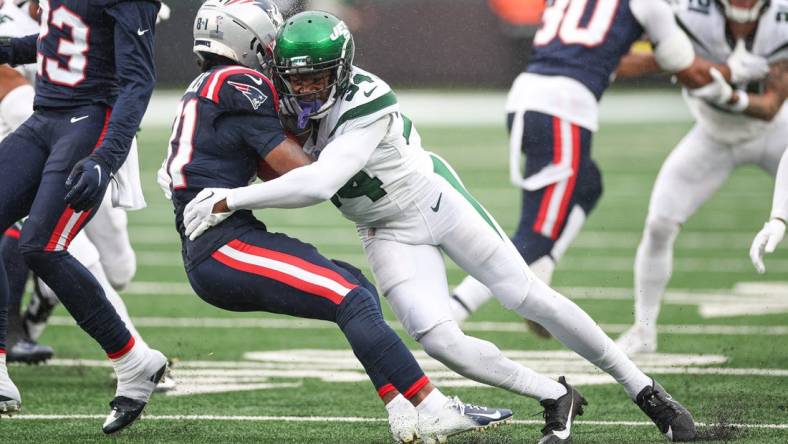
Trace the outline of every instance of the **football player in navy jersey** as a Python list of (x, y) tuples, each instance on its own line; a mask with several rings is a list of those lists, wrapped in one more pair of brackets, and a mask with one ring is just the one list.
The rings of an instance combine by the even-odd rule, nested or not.
[[(30, 216), (20, 234), (19, 246), (30, 269), (53, 289), (80, 326), (98, 342), (112, 361), (118, 380), (115, 397), (110, 404), (111, 411), (102, 428), (105, 433), (113, 433), (131, 424), (141, 413), (157, 383), (166, 369), (166, 358), (161, 353), (135, 341), (123, 322), (108, 301), (99, 283), (67, 250), (70, 243), (90, 219), (96, 206), (102, 201), (111, 178), (124, 162), (154, 87), (153, 37), (159, 2), (152, 0), (40, 0), (40, 33), (25, 37), (0, 39), (0, 62), (16, 65), (37, 62), (36, 94), (34, 101), (35, 113), (0, 144), (0, 163), (13, 166), (0, 176), (0, 230), (4, 230), (24, 216)], [(0, 409), (11, 412), (19, 409), (22, 399), (7, 374), (4, 353), (9, 289), (5, 271), (0, 264)]]
[(408, 349), (384, 321), (375, 287), (358, 270), (347, 264), (326, 259), (313, 246), (279, 233), (272, 233), (248, 210), (213, 214), (212, 227), (193, 241), (187, 236), (183, 213), (186, 205), (205, 189), (208, 199), (223, 198), (221, 192), (211, 195), (210, 190), (243, 187), (257, 174), (259, 158), (270, 171), (281, 174), (310, 161), (299, 145), (288, 138), (279, 119), (279, 99), (272, 83), (264, 74), (272, 65), (272, 48), (282, 17), (271, 0), (209, 0), (199, 9), (194, 26), (194, 49), (203, 73), (194, 80), (183, 96), (176, 116), (168, 154), (159, 176), (166, 194), (170, 194), (176, 212), (176, 226), (182, 241), (184, 263), (190, 284), (200, 298), (217, 307), (232, 311), (263, 311), (335, 322), (342, 331), (385, 403), (399, 401), (415, 405), (419, 417), (409, 428), (390, 423), (395, 440), (410, 443), (419, 436), (427, 442), (442, 442), (447, 436), (500, 423), (511, 417), (512, 411), (475, 406), (445, 396), (431, 384)]
[[(549, 283), (556, 264), (577, 235), (602, 194), (601, 174), (591, 155), (592, 135), (598, 128), (598, 102), (608, 87), (621, 58), (628, 53), (633, 43), (645, 35), (655, 46), (655, 60), (663, 70), (673, 73), (687, 88), (699, 88), (713, 82), (709, 71), (714, 66), (728, 79), (736, 83), (763, 77), (768, 71), (766, 60), (746, 52), (739, 53), (725, 64), (715, 65), (695, 55), (690, 40), (677, 24), (669, 2), (664, 0), (550, 0), (542, 18), (542, 26), (535, 36), (533, 53), (525, 70), (515, 81), (508, 95), (506, 109), (510, 140), (510, 181), (523, 190), (520, 222), (512, 240), (530, 267), (544, 282)], [(463, 320), (493, 296), (488, 288), (469, 276), (453, 291), (455, 320)], [(528, 324), (540, 336), (549, 337), (549, 333), (538, 325)], [(521, 172), (523, 155), (528, 158)]]

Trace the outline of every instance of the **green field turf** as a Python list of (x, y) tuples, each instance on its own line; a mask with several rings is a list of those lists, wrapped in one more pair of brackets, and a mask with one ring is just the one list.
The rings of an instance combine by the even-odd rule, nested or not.
[[(148, 209), (130, 215), (131, 235), (140, 261), (135, 284), (124, 297), (146, 340), (179, 362), (174, 374), (184, 386), (221, 389), (223, 384), (236, 384), (229, 392), (154, 397), (146, 412), (147, 418), (112, 440), (116, 442), (241, 442), (389, 442), (383, 408), (358, 368), (353, 366), (340, 332), (323, 323), (302, 323), (258, 313), (237, 315), (212, 308), (188, 291), (169, 205), (160, 194), (153, 177), (166, 149), (168, 131), (148, 128), (140, 136), (142, 166)], [(751, 240), (769, 213), (772, 180), (755, 168), (744, 168), (688, 223), (678, 241), (669, 303), (663, 307), (660, 352), (711, 361), (687, 362), (676, 356), (652, 357), (645, 366), (704, 423), (746, 424), (753, 427), (709, 431), (709, 442), (788, 443), (788, 306), (788, 248), (767, 258), (768, 275), (756, 275), (746, 254)], [(633, 259), (644, 221), (650, 189), (662, 161), (689, 126), (685, 124), (605, 124), (596, 137), (595, 156), (603, 172), (605, 193), (598, 207), (555, 275), (555, 285), (565, 290), (614, 336), (633, 320), (631, 296)], [(73, 363), (72, 359), (102, 360), (101, 350), (82, 332), (70, 324), (62, 307), (41, 340), (55, 347), (59, 361), (39, 367), (10, 366), (10, 372), (23, 393), (23, 416), (1, 420), (2, 443), (107, 442), (99, 429), (114, 387), (108, 367)], [(420, 128), (425, 145), (450, 160), (469, 188), (511, 233), (519, 215), (519, 193), (508, 185), (506, 138), (502, 128), (492, 127)], [(574, 429), (574, 444), (657, 443), (665, 441), (618, 386), (611, 384), (580, 385), (590, 404)], [(352, 226), (328, 203), (312, 209), (258, 212), (270, 228), (315, 243), (326, 256), (347, 260), (368, 271)], [(443, 390), (473, 402), (513, 408), (520, 422), (480, 434), (470, 434), (450, 440), (459, 443), (503, 442), (507, 443), (537, 442), (541, 419), (539, 403), (496, 389), (463, 386), (463, 380), (428, 362), (428, 371)], [(545, 352), (519, 355), (518, 359), (557, 378), (562, 371), (561, 343), (541, 340), (527, 333), (518, 318), (491, 303), (471, 318), (468, 332), (496, 343), (504, 350)], [(250, 352), (305, 350), (306, 359), (298, 364), (290, 353), (280, 357), (246, 355)], [(733, 316), (703, 318), (698, 308), (739, 307)], [(453, 264), (449, 268), (450, 284), (457, 284), (463, 275)], [(574, 365), (570, 374), (587, 372)], [(283, 417), (330, 417), (310, 420)], [(762, 287), (740, 283), (775, 284)], [(345, 351), (336, 355), (319, 350)]]

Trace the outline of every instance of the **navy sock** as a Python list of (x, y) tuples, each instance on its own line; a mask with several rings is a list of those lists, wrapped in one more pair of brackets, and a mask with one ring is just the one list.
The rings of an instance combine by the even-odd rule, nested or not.
[(7, 283), (9, 288), (8, 299), (8, 337), (13, 338), (23, 335), (21, 316), (21, 304), (29, 274), (29, 270), (19, 249), (18, 238), (10, 235), (4, 235), (0, 241), (0, 258), (5, 266)]
[(52, 289), (81, 328), (97, 341), (108, 355), (115, 355), (131, 343), (131, 336), (127, 328), (105, 296), (102, 288), (95, 278), (85, 267), (66, 251), (46, 252), (40, 251), (23, 251), (24, 258), (32, 271), (41, 278)]

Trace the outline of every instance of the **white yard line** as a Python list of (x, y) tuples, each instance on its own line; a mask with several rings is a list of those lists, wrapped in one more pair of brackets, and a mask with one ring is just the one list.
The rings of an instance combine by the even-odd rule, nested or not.
[[(301, 319), (275, 318), (216, 318), (158, 317), (134, 316), (133, 320), (136, 327), (175, 328), (212, 328), (235, 329), (292, 329), (301, 330), (324, 329), (337, 329), (336, 325), (329, 322)], [(751, 335), (780, 336), (788, 335), (788, 326), (753, 326), (699, 325), (662, 325), (658, 327), (659, 333), (685, 335), (732, 335), (736, 336)], [(462, 328), (467, 331), (498, 332), (524, 332), (525, 328), (522, 322), (465, 322)], [(623, 324), (600, 324), (607, 333), (621, 333), (631, 326)], [(73, 319), (66, 316), (53, 316), (50, 320), (50, 325), (75, 325)], [(390, 322), (391, 326), (396, 329), (401, 329), (400, 323)]]
[[(332, 423), (384, 423), (388, 421), (384, 418), (359, 417), (285, 416), (253, 416), (189, 415), (145, 415), (142, 419), (153, 421), (220, 421), (243, 422), (299, 422), (312, 423), (317, 422)], [(86, 414), (57, 415), (53, 414), (24, 414), (11, 417), (10, 420), (45, 420), (49, 421), (66, 420), (103, 420), (107, 416), (98, 414), (92, 415)], [(601, 421), (577, 419), (578, 423), (597, 426), (620, 426), (653, 427), (653, 423), (646, 421)], [(737, 423), (725, 425), (741, 428), (788, 430), (788, 424), (758, 424)], [(522, 425), (543, 425), (544, 421), (536, 420), (512, 420), (509, 424)], [(698, 426), (707, 426), (715, 424), (698, 422)]]

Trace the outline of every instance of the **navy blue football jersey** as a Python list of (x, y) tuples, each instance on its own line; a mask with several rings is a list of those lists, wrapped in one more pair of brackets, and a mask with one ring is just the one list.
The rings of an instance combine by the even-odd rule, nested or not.
[(278, 96), (270, 80), (257, 71), (239, 66), (221, 66), (208, 71), (197, 77), (183, 95), (173, 127), (167, 161), (167, 170), (172, 180), (172, 199), (176, 212), (176, 226), (184, 244), (184, 258), (187, 269), (203, 260), (217, 248), (252, 228), (262, 226), (249, 211), (237, 211), (228, 219), (207, 231), (193, 242), (185, 236), (182, 213), (186, 205), (204, 188), (233, 188), (246, 186), (256, 175), (258, 162), (285, 140), (286, 134), (278, 116)]
[(623, 56), (628, 53), (633, 43), (643, 35), (644, 30), (630, 10), (629, 0), (548, 0), (548, 6), (543, 15), (541, 27), (534, 39), (533, 53), (526, 68), (526, 72), (545, 75), (569, 77), (578, 81), (587, 87), (599, 100), (609, 85), (611, 77)]

